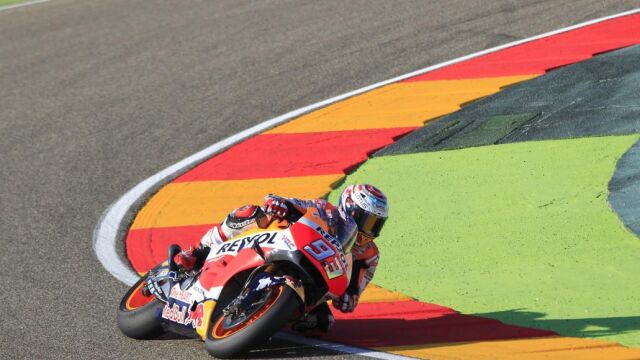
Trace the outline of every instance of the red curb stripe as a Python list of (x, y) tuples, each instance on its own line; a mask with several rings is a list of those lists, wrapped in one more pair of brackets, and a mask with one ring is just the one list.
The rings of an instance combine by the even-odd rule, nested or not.
[(431, 344), (533, 338), (556, 336), (554, 332), (505, 324), (497, 320), (458, 313), (451, 309), (442, 306), (414, 301), (403, 301), (401, 302), (361, 303), (352, 314), (344, 314), (334, 311), (337, 321), (328, 334), (322, 336), (323, 339), (360, 347), (385, 347), (426, 345)]
[(407, 320), (421, 319), (426, 317), (434, 318), (457, 313), (456, 311), (448, 307), (434, 304), (421, 302), (409, 299), (404, 301), (390, 301), (372, 302), (359, 304), (353, 313), (342, 313), (336, 310), (334, 315), (336, 319), (365, 319), (373, 317), (396, 318), (401, 318)]
[(161, 228), (134, 229), (128, 232), (125, 242), (127, 251), (127, 255), (131, 264), (135, 271), (139, 272), (145, 272), (167, 259), (166, 249), (172, 244), (177, 244), (184, 248), (198, 244), (203, 235), (213, 226), (211, 225), (197, 225), (195, 226), (169, 227)]
[(640, 15), (632, 15), (626, 17), (614, 19), (534, 41), (452, 65), (435, 71), (404, 80), (404, 82), (431, 80), (440, 80), (519, 75), (543, 74), (546, 70), (588, 59), (595, 54), (637, 44), (640, 40)]
[(173, 181), (182, 182), (216, 180), (232, 180), (339, 174), (347, 172), (352, 167), (366, 160), (368, 154), (393, 142), (395, 138), (407, 134), (417, 127), (312, 133), (276, 134), (263, 134), (236, 145), (230, 149), (206, 161)]

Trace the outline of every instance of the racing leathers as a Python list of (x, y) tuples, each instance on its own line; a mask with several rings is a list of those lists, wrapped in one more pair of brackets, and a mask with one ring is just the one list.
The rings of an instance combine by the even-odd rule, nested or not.
[(186, 269), (197, 269), (201, 267), (211, 248), (224, 242), (251, 229), (268, 227), (269, 221), (268, 215), (280, 220), (284, 219), (290, 222), (295, 222), (305, 213), (307, 208), (315, 207), (326, 220), (329, 226), (329, 231), (344, 244), (354, 244), (351, 248), (353, 263), (351, 280), (346, 293), (332, 299), (333, 306), (342, 312), (352, 312), (357, 305), (359, 297), (373, 277), (379, 260), (379, 251), (376, 245), (372, 241), (362, 244), (354, 242), (357, 232), (357, 226), (351, 218), (341, 216), (338, 210), (330, 203), (323, 199), (309, 200), (304, 200), (292, 198), (285, 198), (273, 195), (267, 195), (263, 206), (247, 205), (231, 211), (221, 224), (213, 226), (202, 238), (198, 247), (193, 250), (187, 250), (178, 254), (175, 259), (176, 263)]

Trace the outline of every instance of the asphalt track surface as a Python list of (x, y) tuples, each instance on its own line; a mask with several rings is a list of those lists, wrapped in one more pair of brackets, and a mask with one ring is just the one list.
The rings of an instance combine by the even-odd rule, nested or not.
[[(103, 269), (92, 251), (91, 231), (108, 205), (137, 183), (169, 165), (243, 129), (286, 112), (376, 82), (483, 49), (640, 6), (639, 1), (531, 1), (526, 4), (505, 1), (391, 2), (261, 2), (53, 0), (47, 3), (0, 12), (0, 235), (1, 267), (0, 358), (207, 358), (200, 344), (192, 340), (133, 341), (120, 334), (115, 323), (115, 309), (125, 287)], [(351, 357), (320, 349), (275, 342), (272, 349), (252, 354), (256, 358), (308, 357), (334, 359)], [(254, 149), (268, 156), (269, 149)]]

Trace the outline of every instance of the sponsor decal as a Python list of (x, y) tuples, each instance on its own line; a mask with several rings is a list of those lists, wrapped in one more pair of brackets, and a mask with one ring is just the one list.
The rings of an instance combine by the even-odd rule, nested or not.
[(176, 286), (171, 289), (170, 293), (170, 297), (186, 303), (189, 303), (191, 300), (191, 293), (187, 291), (182, 290), (177, 286)]
[(344, 270), (340, 265), (338, 256), (336, 256), (331, 260), (333, 261), (325, 262), (323, 263), (325, 272), (326, 272), (328, 279), (332, 279), (342, 275), (344, 274)]
[(205, 295), (205, 291), (201, 286), (199, 282), (196, 282), (191, 288), (191, 290), (195, 291), (200, 295), (204, 296)]
[(240, 222), (236, 222), (232, 221), (231, 220), (227, 222), (227, 226), (228, 226), (233, 229), (240, 229), (251, 224), (255, 222), (255, 219), (251, 218), (253, 219), (248, 219)]
[(342, 246), (341, 242), (335, 237), (331, 235), (325, 231), (319, 226), (315, 228), (319, 233), (333, 245), (335, 246), (338, 251), (338, 254), (343, 264), (345, 269), (347, 268), (347, 263)]
[(256, 291), (258, 291), (266, 288), (272, 284), (272, 279), (269, 277), (264, 277), (266, 278), (259, 279), (258, 282), (258, 286), (256, 287)]
[(318, 261), (321, 261), (327, 258), (335, 255), (335, 251), (323, 240), (319, 239), (304, 247), (305, 252), (306, 251)]
[(257, 234), (232, 241), (224, 243), (217, 251), (215, 255), (218, 255), (230, 253), (234, 253), (238, 252), (244, 248), (251, 246), (254, 241), (261, 245), (264, 244), (274, 245), (275, 236), (279, 233), (275, 232), (266, 232), (264, 233)]
[(291, 250), (295, 249), (296, 247), (295, 243), (290, 239), (286, 236), (283, 236), (283, 240), (286, 246)]
[(342, 245), (339, 240), (330, 234), (325, 231), (322, 227), (318, 226), (316, 226), (315, 230), (320, 233), (323, 237), (336, 247), (338, 250), (342, 250)]
[(203, 319), (204, 311), (204, 306), (202, 303), (198, 304), (193, 311), (189, 310), (187, 306), (181, 306), (176, 303), (171, 305), (167, 304), (163, 308), (161, 316), (162, 318), (175, 323), (186, 326), (190, 326), (195, 329), (197, 327), (201, 327)]
[(302, 282), (290, 276), (284, 275), (285, 280), (285, 284), (292, 288), (303, 301), (304, 303), (305, 295), (304, 289), (302, 283)]
[(343, 251), (341, 243), (334, 237), (329, 234), (319, 226), (314, 229), (326, 238), (338, 251), (337, 253), (322, 239), (317, 240), (306, 246), (303, 249), (318, 261), (322, 263), (328, 278), (332, 279), (337, 277), (343, 275), (348, 267), (347, 261)]
[(302, 282), (290, 276), (285, 275), (284, 277), (285, 279), (285, 283), (289, 286), (293, 288), (295, 290), (303, 289)]

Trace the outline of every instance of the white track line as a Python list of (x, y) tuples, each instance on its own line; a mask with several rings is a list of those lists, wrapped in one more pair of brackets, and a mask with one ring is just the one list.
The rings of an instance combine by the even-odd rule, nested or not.
[(42, 3), (48, 2), (50, 0), (32, 0), (34, 1), (30, 1), (6, 6), (0, 7), (0, 11), (1, 11), (18, 8)]
[(374, 351), (367, 349), (359, 348), (345, 345), (326, 341), (297, 335), (284, 332), (279, 332), (274, 337), (280, 340), (321, 348), (335, 351), (345, 353), (363, 356), (380, 359), (391, 360), (413, 360), (417, 358), (402, 356), (384, 352)]
[(608, 20), (640, 12), (640, 8), (582, 23), (478, 52), (425, 68), (334, 97), (287, 113), (249, 128), (210, 146), (192, 155), (146, 179), (128, 191), (107, 209), (94, 229), (93, 238), (93, 246), (97, 257), (106, 270), (110, 272), (114, 277), (126, 284), (131, 285), (138, 279), (138, 275), (117, 255), (116, 246), (122, 221), (133, 205), (152, 188), (158, 184), (174, 177), (185, 170), (227, 148), (248, 138), (308, 112), (365, 92), (393, 83), (447, 66), (528, 42), (551, 36)]

